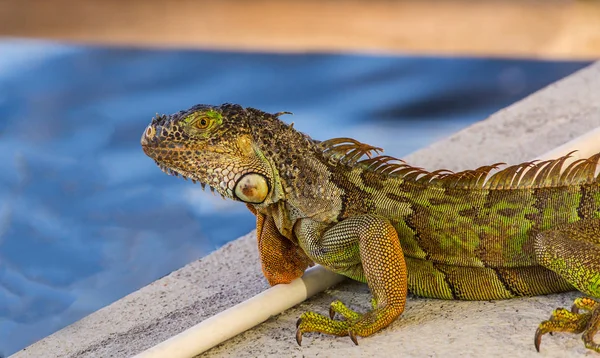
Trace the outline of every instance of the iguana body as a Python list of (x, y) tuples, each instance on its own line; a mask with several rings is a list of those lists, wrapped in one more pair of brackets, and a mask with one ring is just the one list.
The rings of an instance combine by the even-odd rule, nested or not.
[[(226, 104), (221, 106), (199, 105), (172, 115), (155, 117), (141, 138), (144, 151), (167, 173), (183, 176), (208, 185), (225, 197), (246, 202), (249, 208), (257, 217), (257, 237), (263, 273), (271, 285), (286, 283), (300, 276), (309, 265), (316, 263), (353, 279), (367, 283), (373, 294), (373, 310), (363, 315), (353, 312), (338, 301), (331, 303), (330, 318), (311, 312), (304, 313), (298, 322), (297, 339), (300, 344), (303, 333), (313, 331), (349, 337), (356, 343), (356, 336), (367, 336), (390, 324), (403, 312), (408, 291), (421, 296), (446, 299), (485, 300), (545, 294), (576, 289), (591, 297), (600, 297), (600, 185), (595, 173), (600, 154), (562, 168), (567, 156), (553, 161), (515, 165), (490, 174), (497, 164), (457, 173), (443, 171), (427, 172), (386, 156), (370, 156), (379, 149), (345, 137), (318, 142), (277, 119), (281, 113), (269, 114), (255, 109)], [(540, 324), (535, 339), (537, 349), (543, 334), (554, 331), (582, 332), (586, 347), (600, 350), (592, 339), (600, 323), (600, 305), (590, 298), (576, 300), (573, 311), (557, 309), (550, 320)], [(333, 320), (336, 312), (343, 320)]]

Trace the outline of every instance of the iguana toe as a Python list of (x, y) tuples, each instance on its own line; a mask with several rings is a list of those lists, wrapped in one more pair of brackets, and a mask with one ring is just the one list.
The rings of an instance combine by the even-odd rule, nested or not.
[(296, 324), (297, 329), (296, 332), (296, 340), (299, 346), (301, 345), (303, 333), (310, 332), (321, 332), (321, 333), (339, 336), (347, 336), (350, 325), (349, 321), (342, 321), (334, 320), (323, 315), (313, 312), (306, 312), (301, 315)]
[(549, 320), (543, 321), (538, 327), (535, 334), (534, 341), (535, 348), (539, 353), (542, 336), (547, 333), (560, 332), (579, 333), (583, 333), (582, 338), (586, 347), (600, 353), (600, 344), (594, 342), (593, 338), (600, 327), (600, 302), (594, 300), (590, 298), (583, 297), (576, 299), (570, 311), (564, 308), (559, 308), (554, 310)]
[(595, 307), (599, 305), (599, 302), (591, 298), (587, 297), (580, 297), (575, 300), (571, 308), (571, 312), (575, 313), (579, 313), (580, 309), (588, 311), (593, 311)]
[(355, 321), (359, 320), (362, 315), (350, 309), (340, 301), (336, 300), (330, 304), (329, 313), (329, 318), (334, 319), (336, 313), (342, 316), (345, 320), (350, 321)]

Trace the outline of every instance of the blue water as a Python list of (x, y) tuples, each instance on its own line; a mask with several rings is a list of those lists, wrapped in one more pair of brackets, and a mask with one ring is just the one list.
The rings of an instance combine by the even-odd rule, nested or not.
[(64, 46), (50, 43), (6, 39), (0, 42), (0, 269), (0, 351), (10, 354), (200, 257), (252, 229), (254, 220), (242, 204), (222, 200), (189, 183), (163, 174), (141, 151), (138, 139), (154, 113), (171, 113), (198, 103), (234, 102), (268, 111), (292, 111), (296, 115), (283, 118), (295, 122), (295, 127), (319, 139), (346, 135), (384, 147), (387, 154), (402, 156), (464, 127), (554, 81), (587, 65), (582, 62), (555, 62), (320, 54), (303, 55), (251, 54), (199, 51), (152, 51)]

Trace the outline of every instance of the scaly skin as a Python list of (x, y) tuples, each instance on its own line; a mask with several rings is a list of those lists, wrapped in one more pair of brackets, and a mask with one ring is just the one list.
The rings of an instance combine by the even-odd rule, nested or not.
[[(335, 272), (368, 284), (373, 296), (373, 310), (363, 314), (356, 313), (337, 301), (330, 304), (330, 318), (313, 312), (304, 313), (298, 321), (297, 338), (299, 345), (304, 332), (319, 332), (341, 336), (349, 335), (356, 344), (358, 336), (368, 336), (389, 325), (403, 312), (408, 291), (421, 296), (446, 299), (483, 300), (539, 295), (576, 289), (591, 297), (600, 297), (600, 188), (595, 171), (600, 154), (562, 168), (567, 156), (551, 161), (514, 165), (491, 174), (497, 164), (457, 173), (443, 171), (428, 172), (387, 156), (370, 156), (379, 149), (345, 137), (317, 142), (278, 119), (282, 113), (273, 114), (230, 104), (219, 106), (199, 105), (172, 115), (155, 117), (142, 136), (143, 149), (165, 172), (198, 181), (228, 198), (245, 202), (257, 218), (257, 237), (263, 273), (271, 285), (287, 283), (300, 276), (308, 266), (317, 263)], [(539, 350), (542, 334), (558, 331), (580, 332), (587, 348), (600, 351), (593, 338), (600, 325), (600, 304), (592, 298), (581, 298), (576, 301), (571, 311), (557, 308), (549, 320), (541, 323), (535, 335), (535, 347)], [(333, 320), (336, 312), (343, 320)]]

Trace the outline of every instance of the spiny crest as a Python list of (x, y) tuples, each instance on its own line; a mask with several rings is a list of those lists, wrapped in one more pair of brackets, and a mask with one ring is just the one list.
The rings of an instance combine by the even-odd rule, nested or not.
[(325, 156), (334, 161), (348, 165), (352, 165), (356, 164), (358, 160), (364, 156), (371, 157), (373, 151), (378, 154), (384, 150), (381, 148), (372, 146), (358, 141), (351, 138), (333, 138), (319, 143), (320, 149), (321, 147)]
[[(329, 160), (335, 163), (339, 163), (350, 166), (358, 165), (372, 172), (392, 176), (400, 176), (407, 180), (411, 180), (420, 181), (424, 180), (428, 181), (434, 177), (448, 171), (443, 170), (430, 173), (424, 169), (408, 165), (404, 161), (390, 156), (380, 155), (372, 157), (373, 153), (378, 154), (384, 150), (382, 148), (376, 147), (363, 143), (351, 138), (334, 138), (318, 143), (324, 154)], [(366, 156), (366, 159), (361, 159)]]
[(371, 171), (385, 175), (401, 176), (409, 180), (416, 180), (421, 178), (420, 175), (425, 175), (432, 174), (421, 168), (410, 166), (403, 161), (390, 156), (382, 156), (384, 155), (361, 160), (358, 164)]
[(600, 153), (589, 158), (576, 160), (563, 169), (564, 164), (574, 151), (562, 157), (556, 159), (543, 161), (532, 161), (506, 167), (489, 176), (490, 173), (506, 163), (497, 163), (470, 170), (455, 172), (443, 169), (430, 172), (421, 168), (412, 166), (401, 160), (390, 156), (382, 155), (372, 156), (373, 152), (378, 154), (384, 150), (349, 138), (334, 138), (318, 143), (324, 155), (334, 162), (350, 166), (357, 165), (372, 172), (388, 176), (397, 177), (418, 183), (440, 185), (447, 188), (456, 188), (514, 189), (536, 187), (549, 187), (592, 183), (600, 179), (600, 174), (596, 176), (596, 171), (600, 157)]
[(526, 162), (521, 164), (510, 166), (492, 175), (486, 183), (484, 187), (488, 189), (507, 189), (541, 187), (551, 187), (573, 185), (589, 184), (598, 181), (600, 176), (595, 175), (600, 157), (600, 153), (596, 154), (591, 157), (574, 161), (563, 170), (564, 163), (570, 158), (575, 151), (572, 151), (566, 155), (552, 160)]

